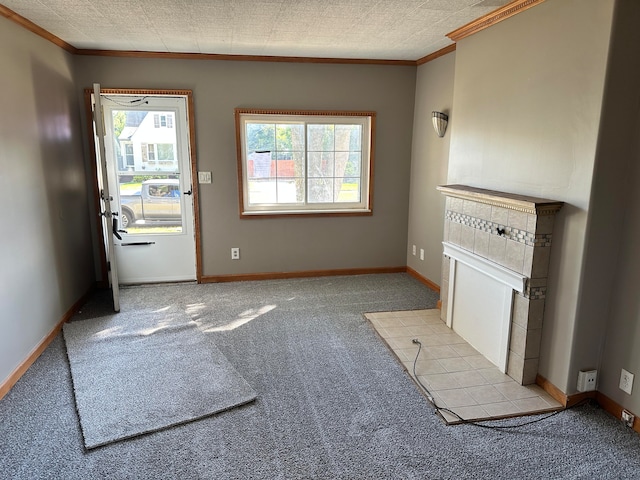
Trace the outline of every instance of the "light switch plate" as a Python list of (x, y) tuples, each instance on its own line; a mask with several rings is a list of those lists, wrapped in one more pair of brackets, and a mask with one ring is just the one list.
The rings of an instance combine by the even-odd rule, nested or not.
[(210, 171), (199, 171), (198, 174), (198, 180), (199, 184), (208, 184), (212, 183), (212, 176)]

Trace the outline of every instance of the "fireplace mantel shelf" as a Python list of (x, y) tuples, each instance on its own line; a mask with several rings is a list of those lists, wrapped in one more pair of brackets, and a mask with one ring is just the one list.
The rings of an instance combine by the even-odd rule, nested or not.
[(463, 185), (443, 185), (436, 188), (444, 195), (496, 206), (527, 213), (538, 215), (553, 215), (563, 206), (564, 202), (498, 191), (490, 190)]

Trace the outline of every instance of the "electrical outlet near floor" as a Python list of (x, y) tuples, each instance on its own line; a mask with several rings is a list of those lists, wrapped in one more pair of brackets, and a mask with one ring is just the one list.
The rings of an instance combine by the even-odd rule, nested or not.
[(240, 258), (240, 249), (237, 247), (235, 247), (231, 249), (231, 259), (234, 260), (239, 260)]
[(424, 249), (420, 249), (420, 260), (424, 260)]
[(581, 370), (578, 374), (577, 391), (581, 392), (593, 391), (596, 390), (597, 370), (591, 370), (585, 371)]
[(633, 428), (634, 420), (635, 418), (633, 414), (632, 414), (628, 411), (623, 409), (621, 413), (621, 419), (624, 424), (628, 427)]
[(626, 393), (630, 395), (632, 394), (633, 384), (634, 378), (634, 374), (631, 373), (624, 369), (621, 369), (621, 373), (619, 387), (622, 390)]
[(416, 245), (413, 245), (412, 248), (412, 253), (415, 257), (416, 253)]

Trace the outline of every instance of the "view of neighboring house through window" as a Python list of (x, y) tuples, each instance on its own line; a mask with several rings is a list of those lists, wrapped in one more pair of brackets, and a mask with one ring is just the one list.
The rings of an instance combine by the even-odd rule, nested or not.
[(172, 114), (167, 114), (161, 113), (163, 114), (154, 114), (154, 127), (157, 128), (165, 127), (168, 128), (173, 128), (173, 118)]
[(236, 121), (241, 144), (239, 161), (242, 174), (240, 185), (242, 190), (241, 207), (242, 214), (247, 215), (319, 213), (328, 214), (371, 214), (369, 189), (371, 184), (372, 160), (371, 141), (375, 114), (371, 112), (294, 112), (259, 111), (236, 109)]
[(123, 146), (125, 146), (125, 167), (133, 167), (134, 165), (134, 159), (133, 144), (129, 143), (127, 143)]
[(147, 161), (169, 161), (173, 162), (175, 159), (173, 144), (147, 144), (146, 149)]
[(118, 143), (115, 148), (119, 156), (118, 161), (124, 170), (138, 172), (177, 172), (178, 168), (177, 147), (177, 139), (175, 125), (175, 112), (166, 112), (131, 110), (115, 110), (113, 114), (114, 133)]

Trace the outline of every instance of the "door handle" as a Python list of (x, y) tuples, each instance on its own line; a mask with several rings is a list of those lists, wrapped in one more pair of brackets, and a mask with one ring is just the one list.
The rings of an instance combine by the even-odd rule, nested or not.
[(117, 212), (114, 214), (116, 215), (112, 217), (112, 224), (113, 234), (118, 240), (122, 240), (122, 238), (119, 234), (120, 230), (118, 230), (118, 221)]
[(192, 189), (188, 190), (190, 191), (183, 192), (184, 195), (192, 195), (193, 191), (192, 193)]
[(120, 245), (124, 247), (125, 246), (136, 246), (149, 245), (153, 245), (156, 243), (154, 242), (132, 242), (128, 243), (121, 243)]

